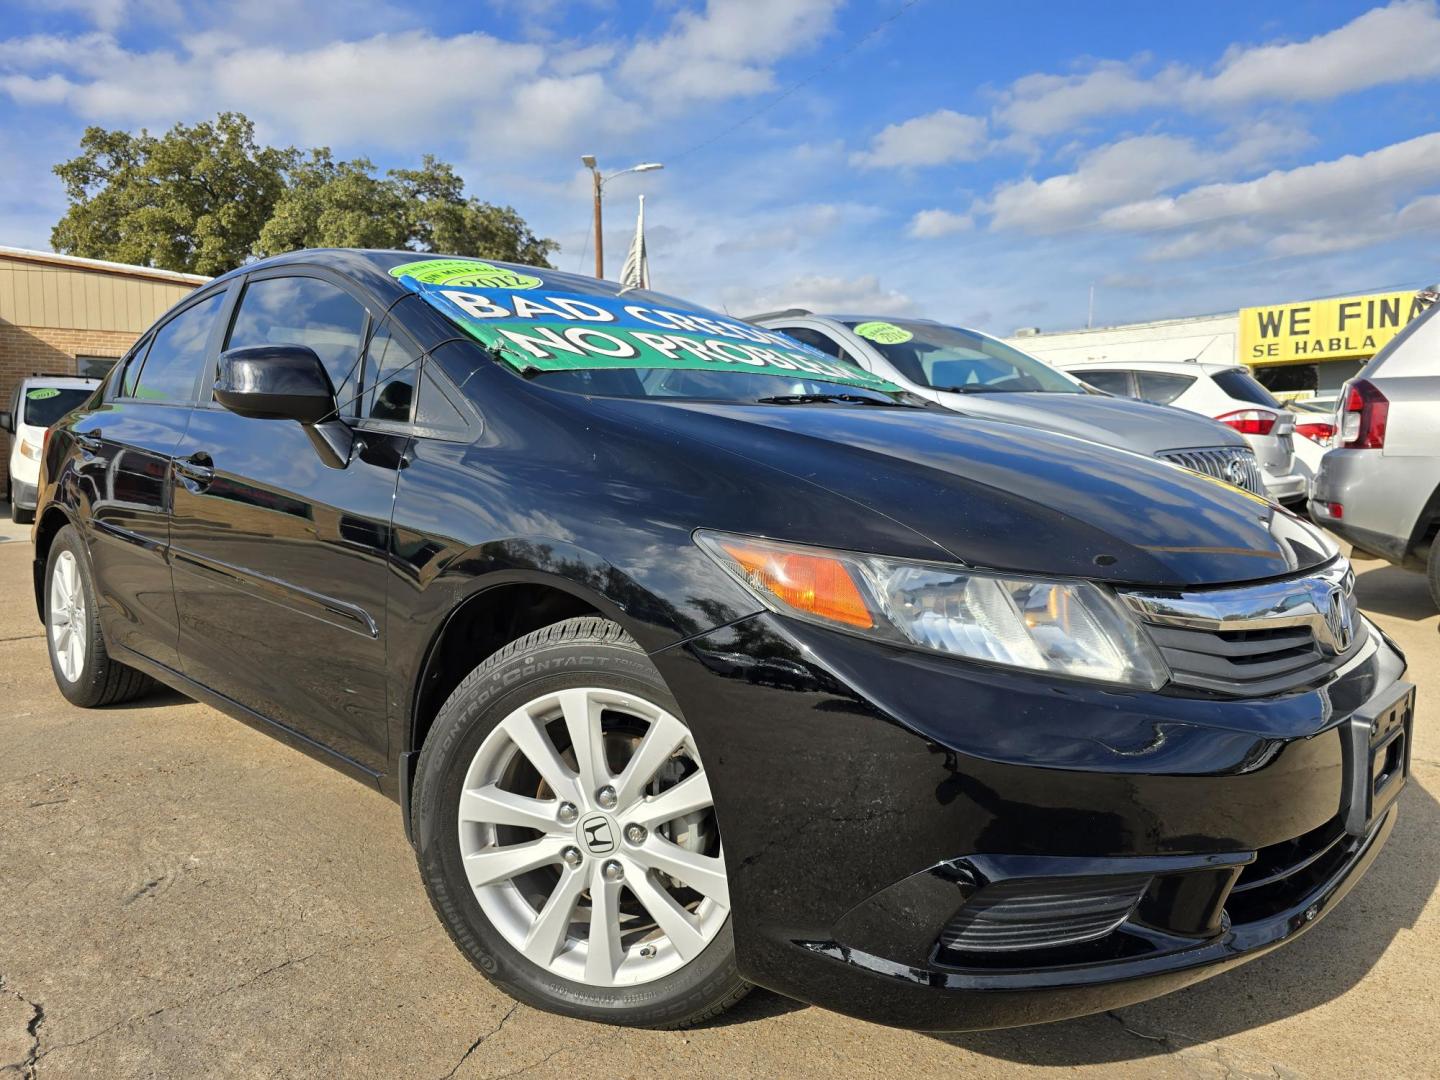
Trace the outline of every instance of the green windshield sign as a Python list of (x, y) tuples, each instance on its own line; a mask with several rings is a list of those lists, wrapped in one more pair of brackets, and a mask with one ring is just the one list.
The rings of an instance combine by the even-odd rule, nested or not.
[(409, 273), (397, 275), (426, 300), (513, 367), (524, 373), (577, 370), (632, 369), (676, 369), (740, 372), (829, 382), (884, 392), (898, 392), (900, 388), (855, 366), (819, 352), (779, 333), (715, 315), (653, 307), (625, 295), (563, 293), (522, 289), (461, 287), (426, 282)]

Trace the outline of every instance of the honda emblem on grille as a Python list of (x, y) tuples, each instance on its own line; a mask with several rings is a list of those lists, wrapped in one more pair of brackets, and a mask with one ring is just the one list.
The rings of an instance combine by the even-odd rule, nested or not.
[(1325, 620), (1330, 639), (1329, 643), (1337, 655), (1348, 650), (1354, 638), (1353, 614), (1346, 591), (1341, 587), (1336, 586), (1329, 591)]

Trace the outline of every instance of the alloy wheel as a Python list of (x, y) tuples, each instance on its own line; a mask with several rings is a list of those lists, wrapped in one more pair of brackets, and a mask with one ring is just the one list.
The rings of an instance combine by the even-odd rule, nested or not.
[(78, 564), (73, 552), (61, 551), (55, 561), (50, 582), (49, 629), (54, 653), (59, 671), (68, 682), (76, 682), (85, 664), (88, 624), (85, 597)]
[(510, 712), (483, 741), (467, 770), (459, 802), (458, 831), (465, 872), (481, 909), (509, 943), (532, 962), (558, 976), (590, 986), (616, 987), (650, 982), (678, 970), (705, 949), (723, 925), (730, 909), (728, 887), (709, 783), (689, 729), (668, 711), (636, 695), (603, 688), (574, 688), (543, 695)]

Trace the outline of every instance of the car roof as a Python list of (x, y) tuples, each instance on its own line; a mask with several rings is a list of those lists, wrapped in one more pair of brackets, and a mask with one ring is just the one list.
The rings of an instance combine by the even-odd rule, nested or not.
[(321, 248), (297, 250), (246, 264), (216, 278), (212, 285), (227, 282), (236, 277), (275, 267), (327, 267), (349, 276), (390, 302), (412, 294), (390, 271), (395, 267), (417, 262), (446, 259), (464, 259), (541, 278), (543, 285), (537, 292), (577, 293), (590, 295), (635, 297), (639, 301), (656, 302), (680, 306), (685, 310), (708, 310), (701, 305), (648, 290), (627, 289), (620, 283), (545, 267), (537, 267), (474, 256), (403, 250)]
[(97, 378), (78, 376), (41, 374), (24, 377), (20, 381), (20, 386), (39, 385), (47, 387), (66, 388), (93, 388), (101, 381)]
[(1209, 375), (1229, 370), (1249, 371), (1243, 365), (1208, 362), (1192, 360), (1168, 361), (1133, 361), (1114, 359), (1093, 359), (1079, 360), (1057, 359), (1048, 361), (1053, 366), (1068, 370), (1074, 368), (1087, 368), (1095, 370), (1110, 368), (1121, 370), (1142, 370), (1162, 372), (1193, 373), (1197, 371)]

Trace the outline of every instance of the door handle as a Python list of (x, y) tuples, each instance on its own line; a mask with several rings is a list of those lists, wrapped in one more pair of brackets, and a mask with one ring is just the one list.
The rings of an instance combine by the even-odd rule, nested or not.
[(174, 464), (176, 471), (183, 479), (187, 487), (194, 491), (200, 490), (212, 483), (214, 476), (213, 461), (207, 453), (198, 452), (186, 458), (175, 459)]

